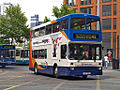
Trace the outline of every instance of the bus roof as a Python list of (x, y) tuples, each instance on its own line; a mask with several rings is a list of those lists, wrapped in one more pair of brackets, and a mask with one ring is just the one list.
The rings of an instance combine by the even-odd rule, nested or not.
[(73, 13), (75, 14), (70, 14), (57, 19), (56, 20), (56, 21), (60, 21), (69, 17), (75, 17), (78, 18), (76, 17), (83, 18), (90, 18), (100, 20), (100, 17), (95, 15), (82, 13)]
[(100, 20), (100, 17), (95, 15), (82, 13), (76, 13), (72, 14), (66, 15), (57, 19), (43, 24), (36, 26), (30, 29), (33, 30), (34, 30), (38, 28), (43, 27), (47, 25), (49, 25), (56, 22), (69, 18), (73, 17), (74, 18), (78, 18), (76, 17), (81, 18), (90, 18)]

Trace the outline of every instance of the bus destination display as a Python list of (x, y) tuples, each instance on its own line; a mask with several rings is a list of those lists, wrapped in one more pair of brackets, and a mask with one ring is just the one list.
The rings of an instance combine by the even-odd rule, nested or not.
[(84, 34), (78, 33), (74, 33), (73, 36), (73, 38), (80, 39), (99, 39), (99, 35), (97, 34)]
[(3, 48), (12, 49), (16, 47), (14, 46), (8, 45), (4, 45)]

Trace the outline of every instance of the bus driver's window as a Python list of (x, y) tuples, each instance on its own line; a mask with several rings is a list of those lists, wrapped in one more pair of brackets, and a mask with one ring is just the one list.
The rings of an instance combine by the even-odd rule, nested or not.
[(61, 59), (66, 59), (67, 53), (67, 45), (61, 45)]

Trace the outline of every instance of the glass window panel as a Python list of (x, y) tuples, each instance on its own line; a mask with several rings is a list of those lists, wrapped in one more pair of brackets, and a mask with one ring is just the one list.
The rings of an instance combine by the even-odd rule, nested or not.
[(91, 14), (91, 7), (87, 7), (89, 8), (82, 8), (79, 10), (83, 13)]
[(69, 55), (68, 56), (70, 60), (100, 60), (101, 58), (101, 45), (87, 44), (79, 44), (71, 43), (73, 44), (69, 44)]
[(91, 4), (91, 0), (81, 0), (81, 5), (90, 5)]
[(102, 0), (103, 3), (110, 2), (113, 0)]
[(117, 15), (117, 5), (115, 3), (113, 6), (113, 14), (114, 16)]
[(46, 28), (45, 34), (47, 35), (52, 33), (52, 25), (47, 25)]
[(116, 32), (114, 32), (113, 35), (113, 57), (116, 57)]
[(102, 55), (104, 56), (107, 52), (107, 49), (111, 49), (111, 33), (102, 33), (102, 40), (103, 44), (102, 42), (102, 47), (104, 47)]
[(111, 19), (103, 19), (102, 22), (102, 30), (111, 30)]
[(86, 24), (87, 28), (87, 30), (100, 30), (100, 24), (98, 20), (94, 19), (88, 18), (86, 22), (87, 26)]
[(112, 6), (110, 5), (103, 5), (102, 8), (102, 16), (111, 16), (111, 13), (112, 9), (111, 11)]
[(69, 6), (75, 6), (76, 4), (76, 0), (66, 0), (66, 4)]
[(71, 21), (71, 29), (84, 30), (85, 30), (85, 18), (72, 18)]
[(61, 45), (61, 59), (66, 59), (67, 53), (67, 45)]
[(114, 18), (113, 21), (113, 29), (116, 29), (116, 25), (117, 21), (116, 23), (116, 18)]

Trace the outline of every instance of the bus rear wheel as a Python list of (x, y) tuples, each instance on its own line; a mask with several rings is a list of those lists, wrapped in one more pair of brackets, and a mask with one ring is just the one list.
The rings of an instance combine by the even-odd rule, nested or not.
[(56, 65), (53, 70), (53, 76), (54, 78), (58, 78), (58, 69)]
[(38, 70), (37, 65), (35, 62), (34, 69), (34, 74), (38, 75), (36, 74), (38, 74)]

